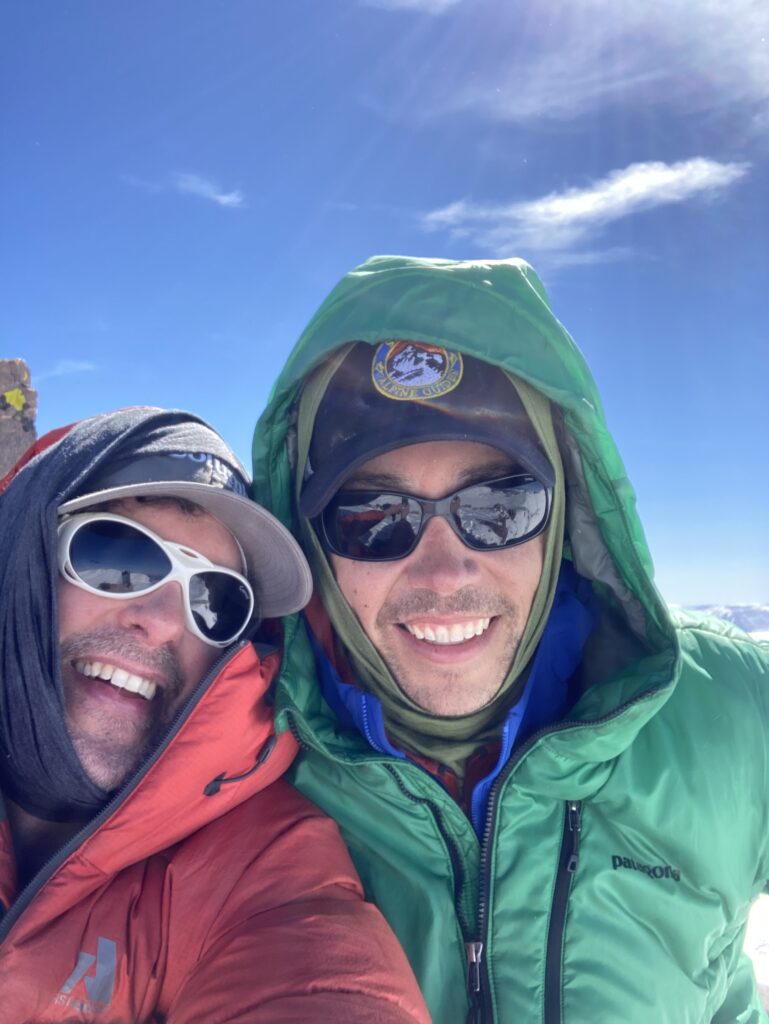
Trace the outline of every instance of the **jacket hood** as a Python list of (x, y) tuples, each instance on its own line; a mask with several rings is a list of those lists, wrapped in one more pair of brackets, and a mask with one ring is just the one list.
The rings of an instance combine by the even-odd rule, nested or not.
[[(552, 402), (566, 477), (566, 550), (579, 574), (591, 580), (605, 612), (604, 636), (611, 632), (611, 645), (596, 643), (585, 657), (592, 662), (590, 683), (610, 678), (619, 667), (648, 656), (655, 660), (657, 681), (673, 679), (680, 654), (668, 611), (654, 584), (652, 562), (636, 510), (634, 493), (608, 428), (593, 377), (579, 349), (552, 312), (544, 289), (534, 270), (523, 260), (466, 261), (385, 256), (371, 258), (343, 278), (321, 305), (292, 352), (257, 425), (254, 440), (254, 485), (261, 501), (289, 527), (297, 530), (293, 503), (295, 438), (292, 425), (298, 391), (309, 373), (343, 345), (360, 340), (374, 346), (388, 340), (405, 338), (460, 351), (501, 367), (532, 385)], [(641, 695), (626, 677), (631, 692), (616, 696), (619, 702)], [(649, 673), (638, 673), (636, 686), (648, 688)], [(286, 680), (293, 675), (289, 658)]]

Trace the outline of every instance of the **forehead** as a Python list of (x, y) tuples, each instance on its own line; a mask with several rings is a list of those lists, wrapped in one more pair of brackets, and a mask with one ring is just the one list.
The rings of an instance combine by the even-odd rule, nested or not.
[(368, 460), (351, 475), (346, 484), (377, 484), (409, 486), (419, 485), (420, 492), (426, 495), (425, 484), (449, 489), (469, 482), (506, 475), (513, 469), (513, 463), (507, 455), (492, 446), (476, 442), (430, 441), (401, 447)]

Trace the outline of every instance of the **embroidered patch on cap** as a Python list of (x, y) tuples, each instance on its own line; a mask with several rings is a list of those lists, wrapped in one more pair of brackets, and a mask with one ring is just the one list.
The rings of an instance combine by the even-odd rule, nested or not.
[(406, 340), (385, 341), (377, 347), (372, 363), (372, 380), (377, 391), (386, 397), (396, 400), (428, 400), (438, 398), (447, 394), (457, 387), (463, 376), (463, 362), (461, 354), (438, 346)]

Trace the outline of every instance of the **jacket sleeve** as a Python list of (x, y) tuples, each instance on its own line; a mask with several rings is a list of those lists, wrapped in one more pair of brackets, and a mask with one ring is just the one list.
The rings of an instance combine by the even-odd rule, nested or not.
[[(208, 918), (204, 928), (183, 921), (169, 952), (169, 975), (184, 964), (164, 1005), (158, 1006), (165, 1024), (328, 1024), (429, 1024), (429, 1016), (406, 957), (378, 909), (363, 900), (361, 886), (335, 824), (284, 782), (278, 782), (265, 791), (253, 819), (235, 835), (229, 833), (217, 843), (217, 855), (223, 867), (207, 864), (209, 884), (199, 915)], [(240, 855), (245, 862), (243, 869), (233, 874), (231, 861)], [(189, 934), (199, 933), (191, 946)]]
[(295, 903), (240, 922), (212, 945), (167, 1015), (167, 1024), (305, 1024), (339, 1024), (356, 1021), (362, 1024), (428, 1024), (430, 1019), (403, 953), (375, 908), (347, 895), (329, 892), (325, 897)]

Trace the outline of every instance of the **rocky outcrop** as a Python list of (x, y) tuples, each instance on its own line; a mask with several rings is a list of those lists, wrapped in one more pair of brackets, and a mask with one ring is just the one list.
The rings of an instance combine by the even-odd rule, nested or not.
[(6, 473), (36, 438), (35, 423), (37, 408), (37, 392), (31, 388), (29, 368), (21, 359), (0, 359), (0, 477)]

